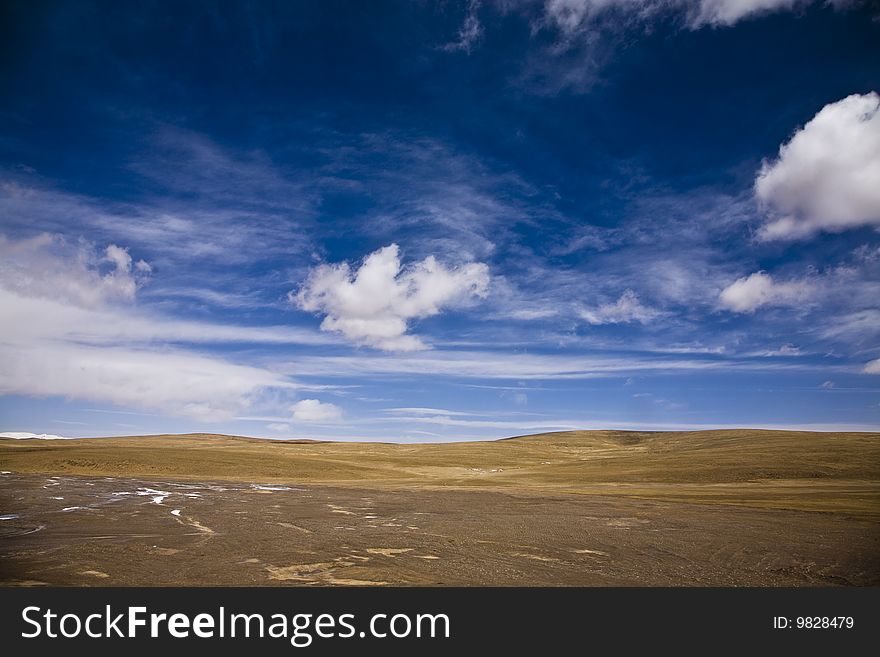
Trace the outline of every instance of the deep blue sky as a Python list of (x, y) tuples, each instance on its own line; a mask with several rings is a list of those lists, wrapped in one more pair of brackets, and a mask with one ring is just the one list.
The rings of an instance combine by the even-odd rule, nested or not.
[[(768, 12), (705, 14), (705, 0), (425, 2), (5, 2), (0, 11), (0, 330), (0, 429), (75, 436), (206, 430), (264, 436), (433, 440), (498, 437), (557, 428), (769, 426), (880, 428), (880, 205), (870, 190), (880, 169), (880, 118), (850, 108), (880, 92), (880, 24), (870, 3), (774, 2)], [(763, 162), (785, 180), (768, 192), (755, 191)], [(806, 146), (781, 158), (780, 147), (794, 137)], [(370, 254), (359, 284), (348, 285)], [(782, 235), (771, 228), (788, 216)]]

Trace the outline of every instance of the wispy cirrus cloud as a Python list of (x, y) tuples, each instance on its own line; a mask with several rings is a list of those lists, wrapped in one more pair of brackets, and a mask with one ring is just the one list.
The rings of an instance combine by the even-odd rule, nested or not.
[[(545, 19), (562, 32), (567, 35), (596, 28), (601, 21), (613, 20), (632, 23), (645, 23), (663, 18), (670, 15), (682, 19), (687, 28), (694, 30), (707, 26), (720, 26), (729, 27), (742, 20), (757, 16), (804, 7), (816, 0), (543, 0)], [(843, 5), (833, 0), (827, 4)]]
[(503, 14), (518, 13), (530, 26), (530, 54), (517, 83), (525, 90), (543, 95), (555, 95), (562, 92), (587, 93), (600, 78), (602, 68), (614, 60), (614, 55), (640, 35), (650, 34), (660, 26), (689, 31), (708, 29), (730, 28), (741, 22), (785, 12), (796, 12), (812, 6), (829, 6), (841, 11), (865, 3), (861, 0), (500, 0), (493, 5)]
[(845, 342), (858, 345), (877, 344), (880, 340), (880, 308), (869, 308), (851, 312), (844, 313), (834, 317), (834, 321), (826, 323), (820, 329), (823, 336), (836, 342)]
[(440, 48), (446, 51), (452, 52), (459, 51), (469, 53), (482, 36), (484, 31), (479, 15), (481, 4), (481, 0), (468, 0), (466, 13), (455, 40), (445, 44)]
[(135, 141), (146, 146), (130, 156), (126, 168), (139, 193), (111, 200), (57, 189), (35, 174), (0, 170), (0, 207), (7, 232), (28, 233), (35, 225), (48, 232), (69, 235), (87, 234), (93, 239), (132, 244), (151, 254), (150, 260), (160, 264), (196, 259), (206, 266), (238, 264), (306, 251), (310, 247), (306, 234), (320, 197), (310, 177), (283, 171), (260, 151), (247, 153), (224, 147), (198, 133), (162, 124)]
[(669, 339), (682, 343), (694, 337), (687, 335), (686, 317), (714, 311), (718, 295), (741, 268), (741, 261), (750, 243), (748, 239), (749, 222), (754, 220), (754, 205), (747, 191), (736, 195), (705, 187), (685, 193), (673, 193), (646, 179), (633, 189), (613, 190), (623, 201), (625, 219), (612, 226), (587, 225), (573, 220), (557, 223), (553, 241), (542, 249), (521, 254), (515, 268), (508, 268), (493, 281), (493, 300), (499, 317), (545, 322), (552, 319), (559, 326), (626, 324), (666, 330)]
[(430, 415), (459, 416), (476, 416), (485, 414), (470, 412), (424, 407), (397, 407), (393, 408), (384, 409), (385, 413), (397, 415), (421, 416)]
[(552, 206), (542, 203), (537, 190), (520, 176), (497, 162), (488, 161), (443, 140), (403, 131), (357, 135), (327, 135), (327, 145), (316, 153), (327, 160), (316, 183), (330, 199), (336, 191), (365, 200), (366, 210), (356, 216), (356, 222), (342, 218), (338, 220), (341, 227), (355, 224), (362, 230), (367, 229), (373, 238), (401, 244), (419, 258), (435, 253), (444, 253), (461, 261), (487, 259), (515, 241), (514, 229), (521, 225), (538, 225), (548, 220), (558, 219), (558, 214)]
[(133, 155), (128, 166), (144, 180), (152, 182), (163, 197), (197, 198), (212, 205), (273, 212), (281, 210), (296, 215), (295, 219), (302, 219), (313, 215), (318, 197), (309, 187), (310, 180), (285, 171), (262, 150), (225, 147), (201, 133), (169, 124), (160, 124), (152, 131), (147, 140), (148, 148)]
[[(357, 356), (333, 355), (316, 357), (304, 355), (291, 362), (277, 364), (278, 371), (295, 373), (303, 377), (326, 378), (349, 377), (353, 378), (374, 377), (429, 376), (462, 379), (504, 379), (516, 381), (535, 380), (581, 380), (614, 377), (625, 377), (637, 372), (670, 374), (718, 370), (733, 371), (787, 370), (798, 371), (817, 367), (815, 363), (771, 362), (763, 358), (738, 358), (703, 352), (693, 353), (691, 358), (674, 358), (658, 354), (606, 353), (586, 355), (568, 353), (519, 354), (513, 359), (507, 351), (465, 350), (441, 350), (437, 349), (416, 355)], [(827, 364), (819, 368), (833, 370), (840, 364)]]

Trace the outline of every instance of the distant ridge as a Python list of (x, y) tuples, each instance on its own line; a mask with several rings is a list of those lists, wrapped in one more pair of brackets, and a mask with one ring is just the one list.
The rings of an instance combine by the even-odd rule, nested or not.
[(229, 434), (195, 432), (168, 434), (144, 434), (76, 437), (26, 432), (0, 432), (0, 440), (65, 440), (70, 441), (156, 439), (176, 439), (225, 440), (275, 444), (328, 444), (399, 445), (403, 447), (441, 445), (495, 443), (576, 436), (595, 436), (618, 437), (626, 443), (640, 442), (642, 438), (682, 435), (728, 435), (746, 432), (751, 435), (765, 434), (830, 435), (856, 434), (880, 435), (873, 430), (844, 431), (750, 428), (703, 429), (678, 431), (665, 429), (657, 430), (645, 430), (601, 429), (557, 431), (518, 435), (500, 438), (453, 440), (434, 442), (414, 442), (401, 443), (391, 440), (331, 440), (323, 439), (260, 437)]

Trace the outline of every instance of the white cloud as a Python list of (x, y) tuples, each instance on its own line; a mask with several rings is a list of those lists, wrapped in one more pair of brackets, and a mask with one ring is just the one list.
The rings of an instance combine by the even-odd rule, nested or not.
[(778, 159), (764, 163), (755, 183), (756, 196), (766, 207), (774, 218), (760, 229), (759, 237), (765, 240), (803, 237), (823, 230), (834, 232), (865, 225), (880, 225), (880, 95), (874, 92), (862, 95), (855, 94), (826, 106), (788, 141), (780, 147)]
[(148, 266), (135, 263), (126, 249), (112, 244), (101, 252), (86, 243), (71, 245), (57, 237), (44, 235), (15, 242), (0, 235), (0, 311), (5, 321), (0, 324), (0, 394), (52, 396), (107, 402), (204, 420), (224, 420), (248, 408), (270, 390), (294, 390), (297, 386), (282, 375), (169, 346), (168, 342), (255, 341), (297, 341), (297, 336), (307, 337), (307, 332), (288, 331), (277, 327), (254, 328), (217, 325), (169, 319), (139, 310), (133, 304), (140, 282), (138, 277)]
[(419, 338), (406, 334), (409, 320), (437, 315), (443, 308), (460, 304), (474, 297), (483, 298), (487, 297), (489, 281), (488, 267), (481, 263), (471, 263), (448, 269), (431, 256), (402, 270), (398, 245), (392, 244), (369, 255), (357, 271), (353, 272), (347, 263), (322, 265), (313, 270), (299, 292), (288, 294), (290, 301), (306, 311), (324, 314), (321, 330), (341, 333), (351, 341), (389, 351), (411, 351), (426, 347)]
[(765, 350), (757, 353), (757, 355), (767, 357), (793, 357), (802, 355), (800, 348), (793, 344), (788, 343), (780, 346), (779, 348), (770, 350)]
[(880, 357), (867, 363), (865, 366), (863, 372), (871, 374), (880, 374)]
[(738, 313), (750, 313), (763, 306), (772, 305), (781, 306), (790, 305), (798, 305), (808, 300), (813, 292), (812, 286), (805, 281), (778, 282), (773, 279), (771, 275), (761, 271), (739, 279), (725, 288), (720, 294), (719, 299), (723, 307)]
[(139, 260), (133, 271), (132, 259), (127, 250), (114, 244), (108, 245), (101, 256), (92, 245), (81, 243), (72, 247), (59, 237), (44, 233), (32, 238), (14, 242), (0, 234), (0, 283), (4, 288), (24, 296), (60, 300), (79, 307), (94, 308), (113, 301), (130, 301), (134, 299), (138, 287), (144, 283), (150, 271), (148, 263)]
[[(704, 358), (683, 359), (636, 357), (623, 355), (589, 356), (568, 353), (552, 354), (517, 353), (514, 358), (506, 351), (433, 350), (416, 355), (411, 354), (401, 355), (301, 356), (293, 363), (277, 363), (278, 371), (289, 371), (305, 377), (368, 377), (374, 382), (380, 378), (423, 377), (450, 377), (455, 379), (552, 380), (569, 380), (624, 376), (639, 372), (675, 372), (743, 369), (754, 371), (800, 370), (806, 368), (802, 364), (773, 362), (763, 358), (758, 361), (728, 358)], [(833, 366), (822, 366), (827, 370), (834, 370)]]
[(261, 393), (270, 388), (295, 388), (285, 377), (257, 368), (234, 364), (223, 360), (175, 350), (141, 349), (91, 346), (45, 341), (9, 344), (4, 341), (0, 346), (0, 394), (43, 396), (59, 396), (83, 400), (103, 401), (125, 406), (151, 409), (205, 421), (217, 421), (229, 419), (252, 405)]
[(723, 26), (730, 26), (748, 17), (786, 10), (809, 4), (814, 0), (690, 0), (684, 4), (691, 6), (689, 13), (691, 27), (696, 28), (706, 25)]
[(627, 289), (615, 303), (601, 305), (593, 309), (582, 309), (579, 313), (582, 318), (589, 323), (594, 325), (636, 322), (647, 323), (659, 315), (659, 311), (642, 304), (634, 290)]
[(270, 423), (266, 425), (267, 428), (275, 432), (280, 433), (284, 433), (290, 431), (290, 425), (286, 423), (275, 422), (277, 423)]
[(242, 326), (176, 319), (130, 306), (93, 309), (73, 306), (51, 299), (28, 297), (6, 289), (5, 280), (0, 276), (0, 309), (4, 317), (15, 318), (0, 328), (0, 336), (7, 340), (59, 340), (90, 344), (96, 346), (169, 343), (242, 343), (265, 344), (326, 344), (334, 342), (332, 337), (314, 331), (278, 326)]
[(412, 415), (437, 415), (460, 416), (468, 416), (475, 415), (474, 413), (459, 411), (455, 411), (443, 409), (420, 407), (398, 407), (394, 408), (383, 409), (385, 413)]
[(33, 238), (13, 241), (0, 234), (0, 309), (7, 320), (0, 330), (0, 336), (5, 339), (71, 341), (96, 345), (171, 342), (234, 342), (319, 344), (333, 340), (314, 331), (271, 326), (255, 327), (228, 325), (174, 319), (139, 309), (134, 302), (150, 266), (141, 260), (133, 264), (127, 249), (114, 245), (107, 246), (102, 255), (93, 245), (82, 243), (70, 244), (58, 236), (42, 234)]
[(560, 310), (553, 308), (512, 308), (506, 313), (506, 317), (517, 320), (529, 321), (549, 318), (559, 316)]
[(293, 414), (293, 420), (300, 422), (312, 422), (316, 423), (329, 422), (333, 422), (341, 419), (342, 415), (341, 409), (332, 403), (325, 403), (315, 399), (304, 399), (292, 405), (290, 408)]
[(538, 422), (508, 421), (475, 419), (477, 420), (455, 418), (444, 415), (431, 416), (425, 415), (415, 416), (398, 416), (387, 418), (387, 421), (417, 424), (426, 424), (453, 427), (500, 429), (510, 431), (535, 431), (568, 430), (580, 428), (584, 424), (576, 420), (564, 420), (558, 421), (554, 420)]

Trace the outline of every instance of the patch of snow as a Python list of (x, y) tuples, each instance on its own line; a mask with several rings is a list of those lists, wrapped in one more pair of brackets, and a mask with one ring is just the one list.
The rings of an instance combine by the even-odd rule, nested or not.
[(52, 434), (37, 434), (29, 432), (0, 432), (0, 438), (3, 438), (19, 440), (29, 439), (52, 440), (62, 440), (69, 439), (71, 438)]
[(149, 488), (139, 488), (136, 494), (139, 496), (152, 496), (152, 503), (157, 504), (162, 504), (167, 497), (172, 494), (169, 492)]

